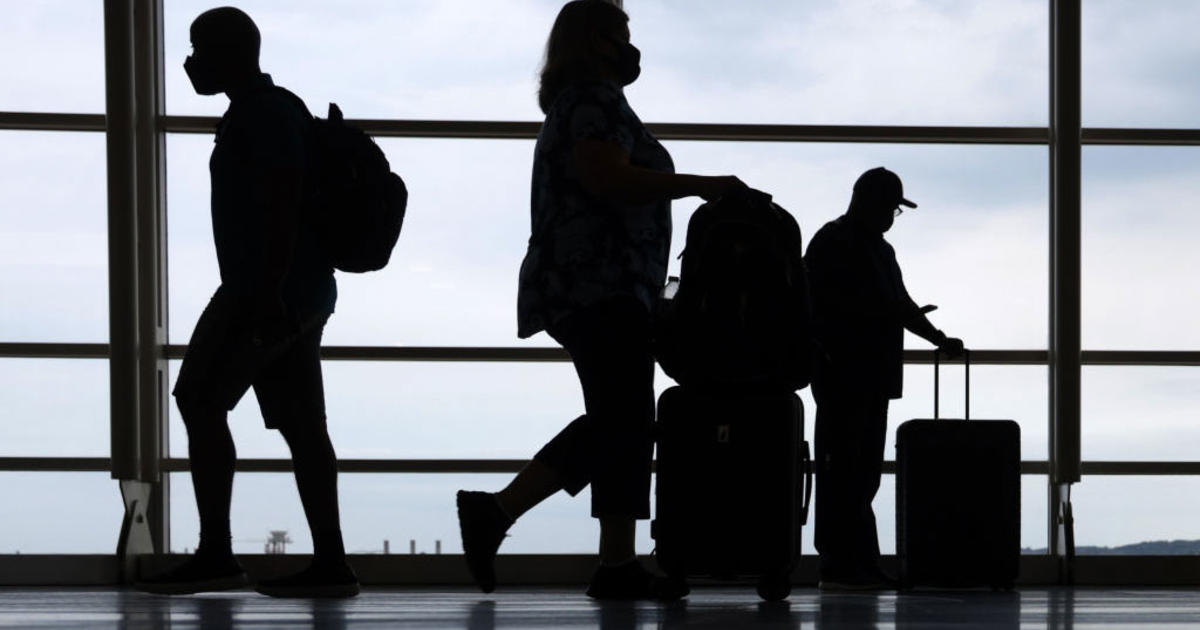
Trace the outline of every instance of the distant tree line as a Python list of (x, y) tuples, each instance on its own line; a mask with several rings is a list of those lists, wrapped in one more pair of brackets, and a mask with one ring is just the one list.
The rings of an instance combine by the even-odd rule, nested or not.
[[(1112, 547), (1098, 546), (1076, 546), (1076, 555), (1200, 555), (1200, 540), (1163, 540), (1161, 541), (1147, 541)], [(1026, 548), (1022, 549), (1023, 554), (1046, 554), (1048, 549), (1044, 548)]]

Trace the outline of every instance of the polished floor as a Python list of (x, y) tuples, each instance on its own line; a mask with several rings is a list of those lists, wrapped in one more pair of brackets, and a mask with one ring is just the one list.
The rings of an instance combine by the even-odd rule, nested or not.
[(912, 594), (831, 594), (809, 589), (797, 590), (787, 602), (761, 604), (751, 589), (697, 589), (688, 600), (665, 606), (651, 603), (597, 605), (574, 589), (522, 588), (487, 596), (464, 589), (370, 589), (356, 599), (345, 601), (298, 601), (274, 600), (246, 592), (167, 598), (114, 589), (21, 588), (0, 590), (0, 628), (44, 628), (97, 629), (292, 628), (319, 629), (414, 628), (479, 630), (552, 628), (622, 630), (661, 628), (759, 629), (964, 628), (1200, 628), (1200, 589), (1023, 589), (1014, 593), (966, 592), (924, 592)]

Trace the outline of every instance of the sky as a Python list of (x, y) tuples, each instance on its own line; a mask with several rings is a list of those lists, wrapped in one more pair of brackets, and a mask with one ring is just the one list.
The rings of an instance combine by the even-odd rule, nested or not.
[[(1048, 8), (1039, 1), (866, 0), (820, 1), (626, 0), (633, 42), (643, 50), (643, 75), (626, 93), (641, 119), (652, 122), (1041, 126), (1048, 120)], [(915, 300), (940, 305), (933, 322), (980, 350), (1047, 348), (1048, 153), (1038, 146), (665, 142), (680, 172), (734, 174), (771, 194), (798, 218), (806, 239), (845, 208), (853, 180), (865, 169), (884, 164), (904, 177), (906, 196), (920, 203), (888, 232)], [(537, 62), (559, 3), (554, 0), (359, 0), (348, 2), (241, 2), (264, 33), (262, 67), (321, 114), (332, 100), (350, 117), (540, 121), (535, 99)], [(326, 330), (326, 345), (551, 346), (545, 334), (523, 342), (515, 337), (515, 276), (528, 235), (529, 140), (383, 139), (380, 144), (411, 190), (409, 216), (391, 265), (377, 274), (339, 274), (339, 308)], [(1197, 247), (1200, 148), (1086, 147), (1083, 152), (1084, 348), (1200, 350)], [(526, 458), (583, 408), (570, 364), (340, 362), (324, 364), (331, 430), (340, 455), (357, 458)], [(1, 131), (0, 153), (0, 341), (104, 342), (108, 339), (103, 134)], [(1088, 0), (1083, 13), (1083, 121), (1089, 127), (1200, 127), (1200, 85), (1192, 68), (1200, 47), (1189, 29), (1200, 17), (1196, 2)], [(0, 111), (102, 112), (104, 104), (101, 0), (38, 0), (21, 3), (0, 26), (0, 40), (13, 54), (0, 55)], [(1086, 367), (1083, 374), (1084, 458), (1106, 460), (1195, 460), (1199, 391), (1196, 368)], [(0, 456), (108, 455), (108, 374), (105, 360), (0, 359)], [(121, 499), (107, 473), (0, 473), (0, 552), (107, 552), (115, 546)], [(504, 475), (359, 475), (341, 477), (348, 549), (407, 549), (410, 538), (423, 550), (459, 551), (452, 499), (456, 488), (499, 489)], [(212, 136), (173, 134), (167, 137), (170, 342), (184, 344), (217, 279), (208, 212), (207, 162)], [(1200, 538), (1200, 507), (1176, 499), (1197, 494), (1196, 479), (1090, 477), (1075, 492), (1078, 544), (1112, 545), (1160, 538)], [(1014, 418), (1021, 424), (1024, 460), (1047, 457), (1046, 367), (977, 366), (972, 377), (972, 418)], [(240, 551), (257, 552), (268, 529), (289, 529), (299, 551), (310, 549), (291, 477), (283, 474), (244, 474), (235, 486), (234, 533)], [(510, 552), (588, 552), (595, 546), (587, 499), (558, 496), (521, 522), (503, 549)], [(167, 113), (220, 115), (226, 100), (192, 94), (180, 64), (188, 53), (187, 26), (210, 2), (166, 0)], [(264, 430), (252, 399), (230, 415), (243, 457), (286, 457), (282, 439)], [(932, 378), (929, 366), (908, 366), (905, 398), (892, 404), (889, 427), (932, 412)], [(1023, 485), (1024, 546), (1045, 546), (1045, 477), (1026, 476)], [(174, 550), (194, 546), (195, 512), (186, 476), (173, 475)], [(892, 479), (886, 476), (876, 504), (885, 551), (892, 548)], [(943, 377), (943, 409), (961, 408), (961, 373), (949, 367)], [(674, 202), (675, 254), (697, 199)], [(185, 455), (182, 425), (171, 416), (171, 455)], [(648, 553), (652, 544), (642, 527), (638, 549)], [(814, 405), (805, 392), (811, 437)], [(910, 336), (908, 348), (928, 347)]]

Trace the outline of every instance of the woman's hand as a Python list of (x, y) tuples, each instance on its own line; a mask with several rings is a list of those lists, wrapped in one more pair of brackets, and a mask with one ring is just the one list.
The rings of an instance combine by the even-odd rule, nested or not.
[(706, 201), (712, 201), (719, 198), (732, 191), (741, 188), (747, 188), (746, 184), (737, 177), (731, 175), (727, 176), (708, 176), (700, 177), (700, 186), (695, 194), (701, 197)]

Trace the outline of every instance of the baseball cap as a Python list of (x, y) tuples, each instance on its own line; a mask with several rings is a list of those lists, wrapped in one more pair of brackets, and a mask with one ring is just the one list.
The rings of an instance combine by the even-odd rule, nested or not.
[(894, 203), (911, 208), (916, 208), (917, 204), (903, 197), (903, 189), (901, 180), (895, 173), (883, 167), (876, 167), (865, 172), (857, 179), (853, 189), (855, 193), (864, 193), (883, 200), (889, 204)]

